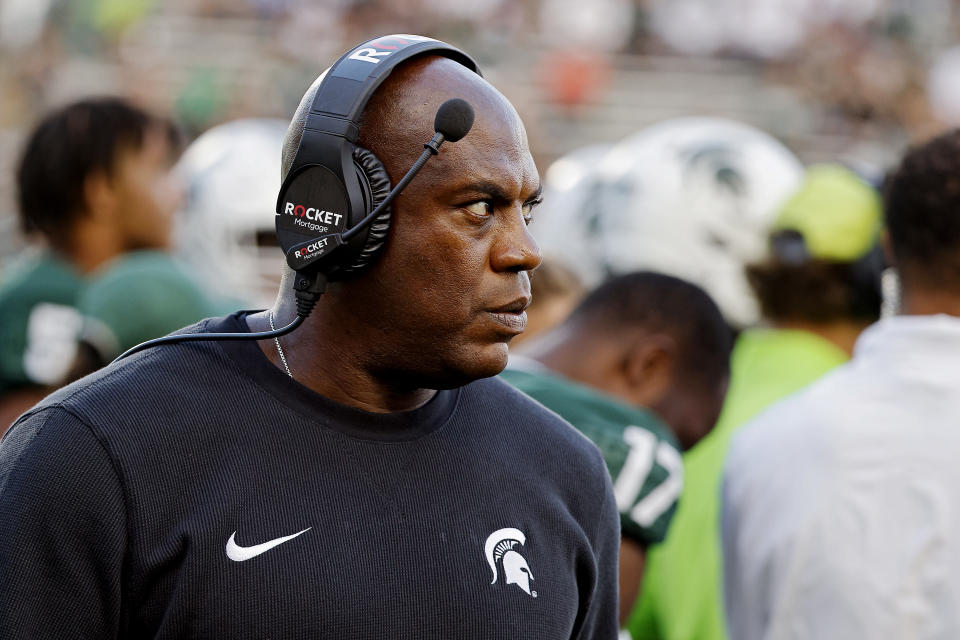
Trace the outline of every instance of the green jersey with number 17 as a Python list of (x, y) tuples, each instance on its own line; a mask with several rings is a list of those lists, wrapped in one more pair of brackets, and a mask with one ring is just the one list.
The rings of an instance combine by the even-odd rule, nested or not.
[(567, 420), (600, 449), (614, 484), (614, 491), (620, 515), (623, 535), (645, 546), (663, 541), (683, 486), (682, 459), (676, 439), (666, 426), (651, 412), (630, 406), (614, 398), (554, 374), (537, 363), (511, 355), (511, 363), (501, 375), (503, 379)]

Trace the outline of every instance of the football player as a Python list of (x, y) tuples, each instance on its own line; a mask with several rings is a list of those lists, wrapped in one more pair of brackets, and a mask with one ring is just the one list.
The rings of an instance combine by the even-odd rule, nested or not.
[(179, 150), (173, 124), (118, 98), (91, 98), (67, 105), (44, 117), (27, 139), (17, 173), (18, 205), (22, 229), (35, 242), (0, 286), (0, 429), (5, 428), (19, 414), (64, 380), (77, 354), (77, 337), (83, 323), (77, 309), (78, 299), (89, 276), (127, 251), (169, 247), (173, 216), (181, 193), (169, 170)]
[(716, 304), (698, 287), (677, 278), (648, 271), (614, 277), (592, 292), (563, 323), (512, 354), (504, 378), (569, 421), (601, 449), (612, 478), (622, 526), (620, 565), (620, 621), (623, 625), (637, 595), (643, 572), (646, 548), (664, 539), (683, 486), (682, 451), (690, 448), (711, 430), (717, 419), (727, 387), (732, 336)]

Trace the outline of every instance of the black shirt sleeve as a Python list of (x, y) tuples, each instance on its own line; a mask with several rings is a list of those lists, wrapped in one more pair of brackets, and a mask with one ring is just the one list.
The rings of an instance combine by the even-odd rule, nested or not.
[(121, 573), (126, 543), (123, 489), (109, 457), (90, 429), (80, 419), (60, 408), (48, 407), (22, 417), (0, 442), (0, 561), (0, 638), (114, 638), (120, 636)]
[(616, 638), (618, 634), (618, 596), (619, 554), (621, 527), (611, 480), (601, 459), (599, 465), (600, 486), (596, 495), (603, 497), (593, 541), (595, 552), (596, 587), (582, 612), (582, 620), (574, 636), (577, 640), (586, 640)]

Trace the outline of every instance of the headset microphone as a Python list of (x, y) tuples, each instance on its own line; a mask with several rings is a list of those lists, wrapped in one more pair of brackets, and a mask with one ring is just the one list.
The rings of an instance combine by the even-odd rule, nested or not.
[(457, 142), (470, 132), (474, 118), (474, 111), (470, 104), (462, 99), (457, 98), (448, 100), (441, 105), (436, 114), (434, 124), (435, 133), (431, 140), (423, 145), (425, 149), (419, 158), (403, 177), (375, 207), (355, 225), (345, 231), (325, 234), (294, 245), (286, 250), (287, 264), (297, 273), (294, 281), (297, 303), (297, 316), (286, 326), (270, 331), (250, 333), (208, 333), (175, 335), (153, 339), (132, 347), (116, 358), (115, 362), (141, 350), (158, 345), (201, 340), (263, 340), (281, 336), (291, 332), (303, 323), (324, 291), (327, 281), (327, 270), (323, 267), (338, 260), (337, 252), (387, 211), (390, 204), (418, 173), (432, 156), (438, 155), (440, 147), (444, 141)]

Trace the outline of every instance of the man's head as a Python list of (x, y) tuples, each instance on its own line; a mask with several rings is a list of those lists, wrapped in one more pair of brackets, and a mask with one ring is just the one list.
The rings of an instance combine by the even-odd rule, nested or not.
[(888, 178), (884, 194), (885, 218), (889, 241), (890, 257), (899, 271), (905, 296), (920, 292), (944, 295), (955, 295), (960, 289), (960, 130), (953, 130), (909, 151), (898, 166)]
[[(426, 55), (400, 64), (370, 98), (361, 118), (359, 145), (373, 152), (384, 165), (393, 184), (412, 166), (432, 134), (434, 117), (439, 106), (449, 98), (463, 98), (473, 106), (477, 117), (471, 131), (459, 142), (445, 144), (395, 201), (386, 247), (367, 271), (330, 286), (316, 312), (364, 345), (355, 356), (374, 375), (408, 388), (442, 388), (498, 373), (506, 364), (507, 343), (522, 330), (530, 297), (529, 272), (540, 263), (539, 250), (525, 227), (540, 190), (539, 176), (528, 148), (524, 126), (510, 103), (486, 81), (462, 65), (448, 58)], [(315, 83), (304, 97), (285, 140), (282, 171), (288, 171), (302, 133), (305, 116), (320, 83)]]
[(876, 189), (843, 165), (813, 165), (807, 169), (803, 185), (789, 197), (779, 212), (770, 234), (770, 255), (763, 260), (746, 265), (747, 278), (760, 304), (763, 318), (776, 324), (820, 325), (842, 322), (864, 325), (879, 318), (881, 304), (880, 277), (883, 264), (879, 246), (881, 222), (881, 201)]
[(559, 329), (564, 338), (556, 349), (567, 351), (567, 357), (553, 358), (546, 363), (567, 376), (655, 412), (670, 426), (685, 449), (690, 448), (713, 428), (723, 403), (729, 378), (729, 361), (732, 344), (732, 334), (716, 304), (701, 288), (677, 278), (652, 272), (637, 272), (610, 279), (587, 296)]
[(19, 207), (24, 233), (41, 233), (52, 246), (70, 254), (77, 225), (92, 222), (111, 229), (118, 237), (122, 249), (161, 248), (169, 245), (172, 228), (172, 216), (178, 205), (180, 193), (169, 172), (178, 150), (178, 138), (172, 124), (120, 99), (107, 97), (82, 100), (50, 113), (36, 127), (27, 140), (17, 173)]

